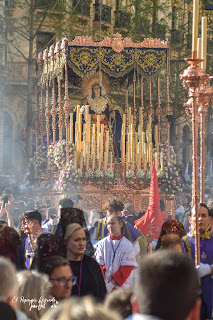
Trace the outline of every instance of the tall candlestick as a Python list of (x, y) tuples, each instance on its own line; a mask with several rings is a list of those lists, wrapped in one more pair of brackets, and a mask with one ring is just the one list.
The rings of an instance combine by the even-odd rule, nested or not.
[(205, 61), (201, 62), (201, 68), (206, 69), (206, 60), (207, 44), (207, 17), (202, 17), (202, 36), (201, 40), (202, 38), (201, 54), (201, 58), (205, 59), (203, 60)]
[(199, 0), (193, 0), (193, 20), (192, 37), (192, 52), (196, 52), (197, 48), (198, 29), (198, 24), (199, 8)]

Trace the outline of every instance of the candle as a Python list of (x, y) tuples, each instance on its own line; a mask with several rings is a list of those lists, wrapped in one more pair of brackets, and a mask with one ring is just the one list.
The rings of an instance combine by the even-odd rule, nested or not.
[(134, 172), (135, 166), (135, 153), (133, 149), (132, 158), (132, 169)]
[(90, 149), (91, 135), (91, 114), (88, 114), (87, 129), (87, 137), (88, 135), (87, 140), (89, 144), (89, 151)]
[(198, 24), (199, 8), (199, 0), (193, 0), (193, 20), (192, 37), (192, 52), (194, 52), (197, 50), (197, 46), (198, 30)]
[(157, 151), (155, 154), (155, 163), (156, 169), (158, 172), (159, 166), (159, 154)]
[(70, 113), (70, 142), (73, 143), (73, 113)]
[(99, 140), (100, 126), (100, 115), (97, 115), (97, 159), (99, 156)]
[(88, 122), (89, 118), (89, 105), (86, 105), (86, 120), (85, 118), (86, 122)]
[(139, 109), (139, 123), (141, 130), (142, 132), (143, 130), (143, 110), (141, 106)]
[(80, 152), (80, 167), (81, 171), (83, 167), (83, 154), (84, 153)]
[(129, 154), (127, 149), (126, 156), (126, 171), (128, 171), (129, 161)]
[[(89, 163), (90, 155), (88, 151), (86, 154), (86, 169), (87, 171), (89, 167)], [(87, 145), (87, 150), (88, 148), (88, 143)]]
[(104, 169), (106, 172), (107, 168), (107, 153), (105, 150), (104, 155)]
[(205, 59), (203, 60), (205, 61), (201, 62), (201, 68), (206, 69), (206, 60), (207, 44), (207, 17), (202, 17), (202, 36), (201, 40), (202, 38), (201, 54), (201, 58)]
[(147, 167), (147, 163), (146, 152), (144, 152), (144, 159), (143, 163), (144, 171), (146, 171)]
[(164, 169), (163, 158), (164, 156), (162, 150), (160, 156), (161, 168), (162, 172)]
[(75, 149), (74, 154), (74, 169), (78, 168), (77, 167), (77, 152)]
[(158, 125), (155, 125), (154, 131), (155, 129), (154, 134), (155, 142), (155, 146), (157, 146), (158, 142)]
[(106, 133), (106, 142), (105, 149), (107, 161), (108, 164), (108, 160), (109, 148), (109, 130), (107, 130)]
[(80, 105), (77, 105), (77, 120), (78, 120), (80, 112)]
[(95, 166), (95, 154), (92, 154), (92, 169), (94, 172)]
[(99, 133), (100, 139), (100, 167), (102, 165), (103, 157), (103, 132), (101, 131), (100, 135)]
[(110, 152), (110, 168), (112, 171), (112, 152)]
[(198, 38), (197, 43), (197, 58), (201, 58), (201, 38)]
[(129, 127), (131, 123), (131, 107), (129, 107), (128, 110), (128, 117)]

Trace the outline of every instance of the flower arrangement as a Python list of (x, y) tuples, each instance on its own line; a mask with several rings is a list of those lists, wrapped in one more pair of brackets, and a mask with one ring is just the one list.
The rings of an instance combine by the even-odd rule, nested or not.
[(109, 169), (108, 168), (105, 172), (105, 178), (107, 181), (111, 181), (111, 183), (114, 179), (114, 174), (113, 170)]
[(145, 180), (146, 172), (145, 174), (144, 170), (141, 169), (137, 171), (136, 176), (138, 182), (143, 181)]
[(47, 150), (46, 146), (40, 145), (37, 149), (37, 150), (32, 160), (33, 164), (39, 174), (42, 170), (46, 169), (47, 165)]
[(157, 176), (159, 180), (163, 175), (164, 174), (162, 170), (158, 170), (157, 172)]
[(82, 177), (82, 171), (79, 169), (75, 169), (71, 161), (65, 168), (60, 171), (59, 179), (56, 181), (55, 185), (55, 189), (58, 191), (63, 192), (68, 189), (70, 189), (74, 186), (79, 183), (79, 182)]
[(95, 172), (94, 179), (97, 181), (102, 181), (103, 179), (103, 173), (101, 169), (97, 169)]
[(85, 175), (85, 176), (88, 181), (92, 181), (94, 177), (93, 170), (89, 168), (86, 172)]
[(159, 182), (160, 186), (162, 189), (163, 190), (170, 195), (174, 195), (178, 192), (181, 192), (182, 190), (182, 180), (176, 167), (170, 164), (164, 169), (164, 171), (159, 179)]
[[(54, 143), (48, 147), (48, 158), (50, 162), (51, 163), (55, 164), (59, 169), (61, 169), (65, 166), (66, 162), (66, 140), (62, 140), (55, 143)], [(75, 147), (74, 144), (69, 143), (69, 160), (72, 161), (73, 159)]]
[(126, 180), (129, 181), (134, 180), (136, 178), (135, 175), (134, 171), (132, 170), (127, 170), (126, 173)]

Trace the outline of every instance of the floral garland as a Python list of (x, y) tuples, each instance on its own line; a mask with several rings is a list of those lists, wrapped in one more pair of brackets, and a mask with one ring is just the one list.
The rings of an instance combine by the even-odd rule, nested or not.
[(54, 188), (56, 190), (62, 192), (66, 191), (73, 188), (74, 187), (79, 183), (82, 178), (82, 173), (81, 169), (75, 169), (71, 161), (65, 168), (60, 171), (59, 178), (56, 182)]
[[(48, 148), (48, 158), (50, 162), (51, 163), (57, 166), (60, 170), (65, 166), (66, 162), (66, 140), (62, 140), (55, 143), (52, 143)], [(75, 147), (73, 143), (68, 142), (69, 150), (69, 160), (71, 161), (73, 160)]]
[(37, 171), (37, 173), (39, 173), (47, 168), (47, 147), (42, 145), (40, 145), (39, 147), (38, 145), (37, 151), (36, 151), (34, 156), (32, 160), (34, 167)]

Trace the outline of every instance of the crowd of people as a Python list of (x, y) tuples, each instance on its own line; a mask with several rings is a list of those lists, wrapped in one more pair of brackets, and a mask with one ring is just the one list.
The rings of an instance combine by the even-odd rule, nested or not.
[(155, 241), (155, 245), (151, 245), (146, 236), (135, 227), (135, 222), (142, 217), (144, 213), (136, 213), (132, 203), (124, 203), (116, 198), (110, 199), (105, 205), (105, 211), (101, 212), (94, 208), (89, 215), (74, 205), (73, 199), (63, 198), (59, 201), (58, 208), (53, 208), (50, 203), (43, 205), (31, 200), (22, 203), (13, 197), (12, 193), (4, 190), (1, 198), (0, 243), (0, 313), (2, 319), (29, 319), (33, 320), (64, 319), (78, 320), (83, 319), (159, 319), (168, 320), (172, 318), (197, 320), (213, 319), (213, 238), (211, 226), (213, 215), (213, 200), (209, 199), (207, 205), (203, 203), (199, 204), (200, 262), (199, 266), (194, 267), (195, 249), (195, 226), (196, 220), (194, 207), (190, 207), (190, 200), (187, 196), (177, 200), (176, 216), (170, 217), (161, 227), (160, 237)]

